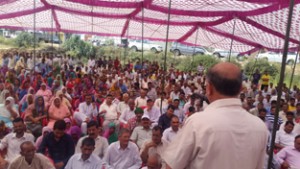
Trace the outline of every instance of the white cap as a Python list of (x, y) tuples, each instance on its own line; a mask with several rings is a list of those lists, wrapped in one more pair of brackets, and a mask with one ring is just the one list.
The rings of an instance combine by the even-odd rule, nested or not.
[(150, 117), (146, 114), (144, 112), (144, 114), (141, 119), (148, 118), (146, 119), (150, 119)]

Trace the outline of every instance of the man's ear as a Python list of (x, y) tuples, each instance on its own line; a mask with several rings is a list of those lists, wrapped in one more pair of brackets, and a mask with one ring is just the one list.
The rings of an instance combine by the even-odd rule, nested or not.
[(208, 97), (212, 95), (213, 93), (213, 87), (211, 83), (207, 82), (206, 83), (206, 96), (208, 96)]

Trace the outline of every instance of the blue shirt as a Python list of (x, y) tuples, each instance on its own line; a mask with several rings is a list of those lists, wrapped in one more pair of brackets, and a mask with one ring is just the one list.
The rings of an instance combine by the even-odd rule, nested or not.
[(52, 158), (55, 163), (60, 162), (64, 162), (65, 166), (66, 165), (70, 157), (74, 154), (75, 150), (75, 146), (73, 141), (70, 135), (66, 134), (64, 134), (62, 138), (59, 141), (55, 140), (54, 133), (52, 132), (46, 136), (44, 137), (42, 142), (38, 150), (38, 152), (44, 154), (47, 148), (49, 153), (51, 160)]

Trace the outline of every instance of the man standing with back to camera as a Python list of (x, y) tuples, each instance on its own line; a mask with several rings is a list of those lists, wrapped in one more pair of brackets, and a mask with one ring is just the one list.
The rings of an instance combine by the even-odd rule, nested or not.
[(226, 62), (214, 65), (207, 73), (206, 89), (206, 94), (211, 104), (207, 106), (204, 111), (200, 113), (196, 113), (187, 120), (182, 130), (169, 146), (163, 154), (162, 157), (168, 165), (167, 169), (182, 169), (184, 168), (193, 169), (262, 169), (266, 153), (265, 151), (268, 137), (268, 132), (266, 126), (259, 118), (252, 115), (242, 108), (242, 104), (238, 97), (242, 87), (242, 74), (240, 69), (236, 65)]

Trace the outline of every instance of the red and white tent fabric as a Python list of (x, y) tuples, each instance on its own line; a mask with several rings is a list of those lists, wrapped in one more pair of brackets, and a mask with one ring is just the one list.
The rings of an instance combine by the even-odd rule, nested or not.
[[(36, 30), (49, 31), (57, 31), (73, 33), (101, 35), (106, 36), (116, 36), (132, 38), (140, 38), (142, 35), (142, 23), (144, 23), (144, 39), (159, 40), (165, 41), (167, 29), (168, 7), (168, 0), (0, 0), (0, 28), (15, 29), (26, 29), (33, 30), (34, 21), (36, 24)], [(223, 49), (229, 49), (232, 38), (233, 42), (232, 50), (238, 52), (253, 52), (263, 48), (276, 51), (282, 50), (287, 23), (289, 0), (171, 0), (170, 18), (169, 41), (178, 41), (183, 43), (194, 44)], [(291, 28), (290, 39), (289, 50), (296, 50), (299, 43), (300, 33), (300, 0), (295, 0), (296, 4), (293, 11), (293, 18)], [(36, 13), (36, 19), (34, 20), (34, 13)], [(235, 31), (233, 32), (234, 22), (235, 24)], [(141, 12), (144, 11), (144, 18)]]

